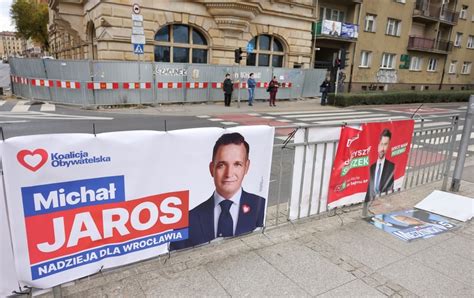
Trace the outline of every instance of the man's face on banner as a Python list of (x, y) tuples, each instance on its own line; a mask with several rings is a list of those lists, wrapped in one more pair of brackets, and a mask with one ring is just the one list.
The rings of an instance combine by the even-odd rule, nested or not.
[(390, 140), (390, 138), (386, 136), (382, 136), (384, 137), (381, 137), (378, 147), (378, 157), (379, 159), (383, 159), (385, 156), (389, 146)]
[(229, 200), (240, 188), (244, 177), (247, 173), (249, 168), (250, 162), (248, 159), (245, 147), (243, 144), (238, 145), (232, 144), (220, 146), (216, 153), (213, 160), (210, 164), (210, 171), (211, 175), (214, 179), (216, 190), (219, 194)]

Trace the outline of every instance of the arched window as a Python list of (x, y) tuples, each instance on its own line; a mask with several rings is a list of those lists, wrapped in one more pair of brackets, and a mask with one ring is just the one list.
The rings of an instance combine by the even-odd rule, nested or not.
[(155, 35), (154, 57), (155, 62), (195, 63), (207, 63), (208, 59), (208, 44), (204, 35), (194, 28), (186, 25), (177, 24), (173, 24), (161, 28)]
[(266, 66), (281, 67), (283, 66), (284, 50), (283, 45), (276, 37), (269, 35), (260, 35), (253, 38), (250, 42), (254, 49), (253, 53), (248, 54), (247, 61), (246, 65), (253, 66)]

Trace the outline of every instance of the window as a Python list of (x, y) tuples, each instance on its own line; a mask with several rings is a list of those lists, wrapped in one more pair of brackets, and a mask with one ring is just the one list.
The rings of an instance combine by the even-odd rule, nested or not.
[(471, 69), (472, 63), (470, 62), (464, 62), (462, 67), (461, 74), (469, 74), (471, 73)]
[(459, 47), (461, 46), (462, 38), (463, 33), (457, 32), (455, 38), (454, 46)]
[(450, 62), (448, 73), (451, 74), (455, 74), (456, 72), (457, 62), (458, 61), (455, 60), (451, 61), (451, 64)]
[(413, 71), (421, 71), (422, 63), (422, 58), (416, 56), (412, 56), (410, 60), (410, 67), (409, 69)]
[(208, 59), (208, 46), (207, 41), (203, 34), (196, 29), (190, 26), (178, 24), (163, 26), (155, 35), (154, 61), (159, 62), (190, 63), (207, 63)]
[(359, 68), (360, 67), (366, 67), (366, 68), (370, 67), (371, 61), (371, 52), (369, 51), (361, 51), (361, 55)]
[(430, 58), (429, 61), (427, 71), (431, 71), (432, 72), (436, 71), (437, 67), (437, 59), (435, 58)]
[(401, 21), (399, 20), (388, 18), (386, 32), (387, 35), (398, 36), (400, 36), (401, 28)]
[(383, 53), (382, 58), (381, 64), (380, 68), (387, 69), (394, 69), (395, 67), (394, 63), (395, 61), (395, 54)]
[(365, 28), (364, 30), (368, 32), (375, 32), (376, 30), (376, 15), (368, 14), (367, 14), (365, 18)]
[(329, 20), (343, 22), (345, 21), (345, 15), (344, 11), (323, 7), (321, 7), (320, 10), (320, 21), (325, 20)]
[(462, 7), (459, 14), (459, 18), (462, 19), (467, 19), (467, 14), (468, 6), (466, 5), (462, 5)]
[(253, 53), (248, 53), (247, 58), (246, 65), (253, 66), (264, 66), (283, 67), (284, 50), (283, 45), (278, 39), (273, 36), (269, 35), (259, 35), (250, 41), (254, 49)]
[(468, 38), (467, 43), (467, 48), (472, 49), (474, 49), (474, 36), (470, 35)]

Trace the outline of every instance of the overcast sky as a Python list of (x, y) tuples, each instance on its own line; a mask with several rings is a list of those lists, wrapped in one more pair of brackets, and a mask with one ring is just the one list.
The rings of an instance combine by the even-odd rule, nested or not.
[(14, 27), (11, 23), (11, 19), (9, 13), (12, 1), (13, 0), (0, 0), (0, 31), (14, 31)]

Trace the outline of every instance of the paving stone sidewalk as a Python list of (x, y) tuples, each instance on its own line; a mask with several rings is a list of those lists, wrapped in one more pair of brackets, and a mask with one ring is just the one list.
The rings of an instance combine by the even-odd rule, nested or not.
[[(458, 229), (427, 239), (406, 243), (370, 225), (361, 219), (361, 206), (357, 205), (334, 213), (321, 215), (291, 223), (287, 222), (275, 226), (275, 208), (269, 210), (268, 227), (264, 232), (210, 244), (191, 250), (176, 252), (138, 263), (102, 272), (62, 286), (61, 292), (64, 297), (119, 297), (232, 296), (261, 296), (380, 297), (419, 297), (447, 296), (472, 297), (474, 293), (474, 228), (472, 221), (460, 224)], [(440, 189), (442, 182), (434, 182), (390, 196), (372, 205), (371, 212), (378, 213), (410, 208), (435, 189)], [(474, 198), (474, 183), (463, 181), (460, 194)], [(45, 297), (53, 297), (52, 292), (41, 295)]]

